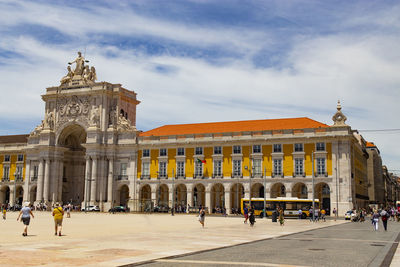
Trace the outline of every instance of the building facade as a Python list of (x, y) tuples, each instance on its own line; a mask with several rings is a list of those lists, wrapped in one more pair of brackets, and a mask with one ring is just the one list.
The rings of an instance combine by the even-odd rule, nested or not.
[(79, 54), (74, 71), (70, 69), (59, 86), (49, 87), (42, 97), (45, 107), (44, 120), (29, 135), (9, 136), (0, 136), (0, 167), (2, 171), (0, 186), (0, 202), (12, 204), (26, 202), (51, 204), (55, 202), (70, 203), (77, 205), (99, 205), (103, 211), (115, 205), (127, 205), (132, 210), (150, 210), (154, 207), (188, 206), (197, 207), (201, 205), (212, 211), (224, 207), (229, 211), (239, 208), (240, 199), (244, 197), (287, 197), (312, 198), (313, 188), (315, 197), (319, 199), (322, 206), (330, 211), (335, 207), (341, 212), (357, 207), (365, 207), (369, 204), (368, 154), (365, 140), (345, 122), (346, 118), (339, 103), (331, 126), (308, 118), (281, 119), (175, 125), (167, 125), (145, 132), (136, 130), (136, 108), (139, 103), (135, 92), (125, 89), (119, 84), (96, 82), (95, 69), (84, 65), (85, 61)]

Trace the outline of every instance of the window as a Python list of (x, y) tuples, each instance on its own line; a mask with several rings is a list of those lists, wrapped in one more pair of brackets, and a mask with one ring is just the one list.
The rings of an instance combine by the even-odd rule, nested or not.
[(241, 176), (241, 160), (233, 160), (233, 175), (236, 176)]
[(261, 153), (261, 145), (253, 145), (253, 153)]
[(150, 163), (148, 162), (143, 162), (142, 175), (144, 177), (149, 177), (150, 175)]
[(274, 169), (273, 174), (276, 175), (282, 175), (282, 159), (274, 159), (273, 161), (274, 167), (273, 165)]
[(201, 147), (196, 147), (195, 150), (195, 155), (203, 155), (203, 148)]
[(24, 159), (24, 155), (22, 154), (18, 154), (17, 159), (17, 161), (22, 162)]
[(303, 152), (303, 144), (301, 143), (296, 143), (294, 146), (294, 151), (297, 152)]
[(301, 175), (303, 175), (303, 159), (296, 158), (295, 161), (295, 174), (296, 176)]
[(21, 166), (17, 166), (16, 170), (16, 174), (17, 174), (15, 178), (16, 178), (18, 182), (18, 180), (22, 181), (23, 179), (23, 167)]
[(142, 153), (142, 157), (150, 157), (150, 150), (148, 149), (144, 149)]
[(184, 162), (182, 161), (178, 161), (177, 164), (177, 177), (184, 177), (185, 175)]
[(282, 152), (282, 148), (281, 144), (274, 144), (273, 147), (273, 152)]
[(161, 149), (160, 150), (160, 154), (158, 155), (163, 156), (167, 156), (167, 149), (163, 148)]
[(9, 178), (9, 166), (4, 166), (3, 169), (3, 179), (8, 180)]
[(5, 155), (4, 158), (4, 162), (10, 162), (10, 155)]
[(220, 160), (214, 160), (214, 177), (221, 177), (222, 175), (222, 161)]
[(233, 154), (241, 154), (241, 146), (233, 146)]
[(177, 149), (177, 155), (180, 156), (184, 156), (185, 154), (185, 149), (181, 147)]
[(220, 154), (222, 154), (222, 147), (220, 146), (215, 146), (214, 149), (214, 153), (215, 155)]
[(317, 164), (317, 175), (325, 175), (325, 158), (317, 158), (316, 161), (317, 161), (316, 166)]
[(121, 163), (120, 168), (120, 178), (123, 179), (123, 178), (127, 178), (127, 163)]
[(33, 177), (31, 178), (37, 179), (38, 177), (38, 167), (36, 164), (33, 168)]
[(203, 163), (201, 161), (197, 160), (195, 164), (195, 172), (194, 176), (197, 177), (202, 177), (203, 175)]
[(262, 176), (262, 171), (261, 167), (262, 169), (261, 162), (262, 162), (261, 159), (254, 159), (253, 162), (253, 167), (252, 165), (253, 171), (253, 176)]
[(321, 142), (317, 142), (319, 143), (316, 143), (316, 151), (325, 151), (325, 143)]
[(159, 162), (159, 177), (166, 177), (167, 175), (167, 163), (165, 162)]

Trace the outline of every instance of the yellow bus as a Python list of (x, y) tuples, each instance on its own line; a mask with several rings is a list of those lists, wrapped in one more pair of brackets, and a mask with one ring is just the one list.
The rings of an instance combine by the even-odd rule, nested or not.
[[(312, 199), (301, 199), (294, 197), (279, 197), (275, 198), (266, 198), (266, 213), (267, 217), (272, 215), (272, 212), (276, 210), (279, 207), (283, 208), (285, 216), (298, 216), (299, 209), (303, 210), (302, 211), (302, 218), (305, 218), (309, 216), (309, 210), (312, 206)], [(251, 198), (251, 204), (255, 210), (255, 216), (263, 217), (264, 203), (264, 198)], [(245, 206), (249, 207), (249, 198), (241, 198), (241, 211), (243, 215), (243, 209)], [(319, 199), (315, 199), (315, 206), (318, 210), (320, 205)]]

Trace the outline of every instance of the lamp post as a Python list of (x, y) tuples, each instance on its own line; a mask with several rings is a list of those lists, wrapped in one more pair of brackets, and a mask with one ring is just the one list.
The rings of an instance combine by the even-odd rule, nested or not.
[(85, 213), (87, 212), (88, 206), (88, 199), (90, 199), (91, 191), (89, 187), (90, 187), (91, 183), (91, 181), (94, 181), (94, 179), (86, 179), (86, 185), (87, 183), (86, 190), (85, 206)]
[(172, 169), (172, 203), (171, 216), (174, 216), (174, 200), (175, 196), (174, 183), (174, 169)]
[(264, 168), (264, 212), (263, 217), (266, 218), (266, 168)]
[(315, 195), (314, 188), (314, 151), (312, 151), (312, 208), (313, 206), (312, 210), (313, 214), (312, 213), (313, 223), (315, 220), (315, 198), (314, 193)]
[(14, 188), (13, 203), (13, 209), (15, 212), (16, 204), (16, 186), (17, 178), (19, 177), (19, 173), (16, 171), (14, 174)]
[(249, 206), (251, 209), (251, 190), (252, 192), (251, 187), (251, 181), (252, 173), (251, 168), (250, 168), (247, 166), (245, 166), (245, 170), (248, 170), (249, 172)]

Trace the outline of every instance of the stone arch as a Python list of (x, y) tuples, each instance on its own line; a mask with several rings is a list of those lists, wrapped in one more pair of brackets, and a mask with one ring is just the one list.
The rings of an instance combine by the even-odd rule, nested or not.
[(330, 214), (330, 206), (331, 200), (330, 202), (331, 195), (330, 188), (328, 184), (324, 182), (321, 182), (315, 185), (315, 197), (319, 199), (320, 204), (320, 208), (322, 208), (326, 210), (327, 214)]
[(36, 199), (37, 187), (36, 185), (35, 185), (31, 187), (30, 190), (29, 198), (29, 202), (32, 204), (34, 203)]
[(168, 211), (169, 203), (169, 189), (167, 185), (165, 184), (160, 184), (157, 188), (157, 200), (158, 206), (164, 209), (167, 209)]
[(187, 188), (185, 184), (177, 184), (175, 188), (175, 204), (178, 206), (177, 209), (178, 212), (183, 210), (187, 205)]
[(151, 189), (150, 185), (146, 184), (140, 188), (140, 197), (139, 195), (140, 203), (140, 210), (143, 211), (150, 212), (152, 209), (151, 193)]
[(193, 203), (194, 207), (201, 207), (199, 206), (205, 207), (205, 186), (201, 183), (197, 183), (199, 184), (195, 184), (193, 188)]
[(308, 191), (307, 187), (304, 183), (300, 182), (299, 182), (294, 185), (293, 186), (291, 192), (292, 190), (292, 197), (295, 197), (303, 199), (307, 199), (308, 197)]
[(127, 206), (129, 199), (129, 189), (128, 185), (124, 184), (122, 184), (119, 188), (117, 194), (117, 201), (119, 201), (119, 205), (122, 206)]
[(224, 193), (224, 187), (221, 183), (217, 183), (213, 185), (211, 189), (211, 201), (210, 206), (211, 206), (209, 211), (213, 213), (220, 211), (225, 207)]
[(252, 183), (251, 192), (251, 197), (254, 198), (263, 198), (264, 196), (264, 186), (260, 183), (254, 183), (253, 185)]
[(24, 192), (23, 186), (20, 185), (16, 187), (15, 199), (15, 203), (19, 205), (22, 205)]
[(240, 183), (236, 183), (232, 184), (230, 192), (231, 204), (232, 209), (234, 209), (238, 212), (240, 212), (240, 202), (243, 197), (244, 199), (245, 191), (244, 186)]
[(281, 183), (276, 183), (271, 186), (271, 190), (270, 195), (271, 193), (271, 198), (284, 197), (286, 196), (286, 187)]
[(3, 204), (9, 204), (10, 202), (10, 190), (9, 186), (5, 185), (3, 185), (0, 189), (0, 203)]

